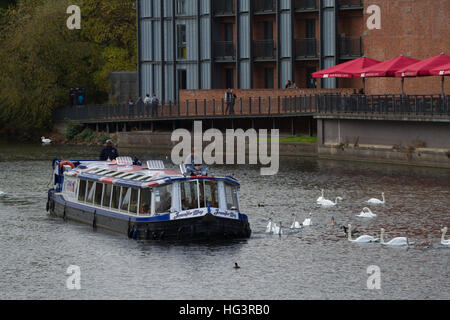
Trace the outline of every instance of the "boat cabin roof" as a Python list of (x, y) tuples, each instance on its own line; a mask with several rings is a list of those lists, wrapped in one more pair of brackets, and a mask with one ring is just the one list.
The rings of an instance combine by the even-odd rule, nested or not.
[(165, 169), (160, 161), (157, 166), (150, 165), (156, 161), (150, 161), (145, 165), (141, 166), (133, 165), (129, 163), (123, 164), (117, 161), (82, 161), (71, 161), (69, 162), (80, 164), (73, 169), (64, 172), (64, 176), (74, 177), (97, 182), (108, 183), (121, 186), (141, 188), (149, 188), (160, 185), (167, 184), (174, 181), (191, 180), (203, 179), (208, 180), (219, 180), (226, 181), (232, 184), (240, 186), (238, 182), (234, 177), (196, 176), (185, 176), (179, 171)]

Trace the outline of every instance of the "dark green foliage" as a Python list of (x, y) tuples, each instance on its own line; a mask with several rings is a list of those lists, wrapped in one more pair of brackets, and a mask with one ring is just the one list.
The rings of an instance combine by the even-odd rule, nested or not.
[[(54, 109), (67, 105), (70, 86), (84, 86), (87, 90), (87, 98), (90, 103), (104, 103), (108, 95), (108, 76), (111, 71), (136, 71), (136, 14), (133, 0), (102, 1), (98, 0), (18, 0), (16, 5), (4, 11), (10, 4), (14, 5), (14, 1), (0, 0), (0, 40), (0, 135), (25, 140), (34, 140), (52, 129), (52, 115)], [(82, 30), (69, 30), (66, 26), (67, 15), (66, 10), (68, 6), (74, 4), (80, 6), (82, 14)]]

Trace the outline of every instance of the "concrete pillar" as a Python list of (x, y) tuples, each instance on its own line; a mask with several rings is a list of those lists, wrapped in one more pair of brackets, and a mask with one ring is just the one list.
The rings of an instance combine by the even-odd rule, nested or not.
[(116, 123), (116, 133), (119, 133), (119, 123)]
[(317, 122), (318, 127), (317, 129), (317, 133), (318, 143), (319, 145), (323, 145), (325, 141), (324, 140), (324, 120), (322, 119), (318, 119)]
[(107, 123), (106, 126), (106, 133), (109, 134), (110, 132), (109, 123)]
[(123, 132), (126, 132), (127, 130), (127, 125), (125, 122), (123, 125)]
[(96, 123), (95, 132), (98, 133), (99, 133), (99, 123)]

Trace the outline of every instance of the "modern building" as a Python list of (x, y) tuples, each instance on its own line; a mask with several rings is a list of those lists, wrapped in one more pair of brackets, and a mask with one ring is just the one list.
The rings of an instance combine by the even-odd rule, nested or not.
[[(449, 50), (449, 1), (423, 0), (419, 2), (414, 0), (393, 1), (389, 0), (137, 0), (139, 43), (139, 77), (140, 95), (156, 93), (162, 101), (177, 101), (179, 89), (226, 89), (283, 88), (288, 80), (294, 80), (299, 88), (313, 88), (360, 87), (359, 81), (328, 79), (315, 81), (311, 76), (313, 72), (365, 55), (378, 60), (386, 60), (402, 54), (424, 59)], [(369, 7), (375, 5), (381, 9), (381, 28), (368, 29), (367, 20), (370, 16)], [(368, 80), (367, 90), (374, 88), (397, 88), (397, 83), (384, 86), (382, 80)], [(410, 45), (419, 39), (422, 44)], [(435, 88), (434, 81), (428, 87)], [(416, 16), (415, 26), (411, 25)]]

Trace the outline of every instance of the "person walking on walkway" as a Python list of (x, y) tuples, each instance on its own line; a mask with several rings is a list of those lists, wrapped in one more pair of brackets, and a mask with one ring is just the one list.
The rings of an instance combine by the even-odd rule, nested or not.
[(226, 109), (225, 113), (227, 114), (231, 113), (232, 105), (232, 92), (230, 88), (228, 88), (225, 94), (225, 99)]
[(234, 115), (235, 111), (235, 106), (237, 98), (237, 97), (233, 90), (231, 90), (231, 102), (230, 115)]
[(157, 94), (153, 94), (151, 101), (152, 109), (152, 117), (153, 117), (157, 116), (158, 110), (159, 100), (156, 95)]

